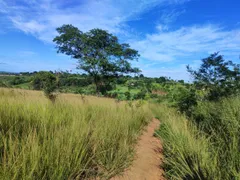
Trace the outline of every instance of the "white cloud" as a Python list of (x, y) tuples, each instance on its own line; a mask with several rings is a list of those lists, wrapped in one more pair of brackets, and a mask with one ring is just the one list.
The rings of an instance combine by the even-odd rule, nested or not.
[(158, 31), (163, 32), (161, 31), (166, 31), (170, 28), (166, 25), (162, 24), (158, 24), (156, 28), (157, 28)]
[(219, 51), (223, 54), (226, 53), (239, 53), (240, 35), (240, 29), (232, 30), (228, 31), (223, 29), (216, 25), (206, 25), (202, 26), (197, 26), (183, 27), (174, 31), (163, 31), (160, 29), (157, 33), (145, 35), (147, 36), (141, 40), (131, 40), (130, 42), (133, 47), (139, 50), (142, 57), (149, 60), (160, 61), (170, 61), (182, 59), (186, 57), (192, 57), (197, 54), (202, 53), (211, 53)]
[(16, 28), (20, 29), (26, 33), (38, 34), (39, 33), (43, 32), (47, 27), (45, 25), (41, 24), (34, 20), (32, 20), (24, 22), (24, 20), (23, 20), (19, 17), (12, 17), (10, 18), (13, 23), (14, 24)]
[(136, 18), (142, 13), (158, 5), (173, 3), (185, 2), (187, 0), (143, 0), (139, 1), (135, 0), (92, 0), (70, 1), (58, 0), (60, 1), (48, 0), (23, 0), (20, 5), (16, 0), (10, 1), (4, 0), (0, 0), (0, 12), (6, 15), (13, 24), (15, 28), (19, 29), (26, 33), (29, 33), (44, 41), (51, 42), (53, 37), (56, 35), (55, 29), (63, 24), (72, 24), (78, 27), (83, 31), (86, 31), (93, 28), (100, 28), (108, 30), (112, 33), (119, 34), (126, 34), (125, 28), (126, 26), (126, 21)]
[(186, 10), (178, 10), (174, 9), (172, 10), (163, 12), (163, 13), (160, 19), (161, 21), (162, 22), (160, 23), (167, 24), (171, 23), (177, 19), (177, 17), (186, 12), (184, 11)]

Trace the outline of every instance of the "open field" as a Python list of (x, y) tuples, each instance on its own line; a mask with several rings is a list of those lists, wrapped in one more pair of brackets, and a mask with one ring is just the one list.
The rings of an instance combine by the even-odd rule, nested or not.
[(210, 1), (192, 0), (83, 0), (76, 1), (30, 0), (0, 0), (1, 27), (0, 32), (1, 41), (0, 64), (0, 180), (144, 180), (240, 180), (240, 58), (239, 54), (240, 36), (240, 25), (239, 14), (240, 0), (215, 0)]
[(146, 105), (129, 107), (127, 103), (118, 103), (112, 99), (92, 97), (82, 97), (78, 95), (66, 94), (60, 94), (57, 100), (54, 104), (45, 98), (42, 92), (7, 89), (2, 88), (0, 91), (0, 127), (1, 131), (0, 146), (0, 179), (79, 179), (99, 177), (104, 178), (109, 178), (123, 171), (131, 163), (134, 153), (134, 145), (142, 129), (152, 118), (151, 113)]

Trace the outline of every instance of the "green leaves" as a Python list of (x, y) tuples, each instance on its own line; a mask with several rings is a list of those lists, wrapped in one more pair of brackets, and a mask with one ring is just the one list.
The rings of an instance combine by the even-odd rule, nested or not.
[(122, 74), (134, 73), (138, 73), (141, 71), (137, 68), (132, 68), (130, 61), (137, 60), (139, 56), (138, 51), (131, 49), (129, 44), (120, 44), (117, 37), (111, 34), (104, 30), (100, 29), (93, 29), (85, 33), (82, 32), (77, 28), (71, 25), (64, 25), (56, 29), (59, 35), (55, 37), (53, 41), (56, 43), (56, 47), (59, 53), (63, 53), (69, 55), (73, 58), (78, 59), (78, 64), (77, 68), (81, 69), (85, 71), (92, 76), (95, 83), (97, 87), (97, 92), (99, 84), (103, 84), (105, 80), (109, 77), (116, 77)]
[(33, 89), (38, 90), (43, 90), (45, 95), (49, 98), (51, 99), (56, 97), (53, 97), (53, 93), (56, 91), (57, 87), (57, 79), (55, 75), (49, 72), (45, 71), (39, 71), (41, 72), (37, 73), (32, 82), (33, 88)]
[(209, 91), (208, 97), (207, 98), (211, 100), (216, 100), (220, 98), (221, 97), (225, 97), (239, 92), (240, 84), (240, 74), (239, 65), (235, 64), (231, 61), (225, 61), (222, 55), (217, 54), (219, 53), (214, 53), (209, 56), (209, 57), (202, 59), (202, 64), (198, 70), (196, 71), (192, 70), (189, 65), (187, 68), (188, 72), (193, 76), (194, 80), (198, 87)]

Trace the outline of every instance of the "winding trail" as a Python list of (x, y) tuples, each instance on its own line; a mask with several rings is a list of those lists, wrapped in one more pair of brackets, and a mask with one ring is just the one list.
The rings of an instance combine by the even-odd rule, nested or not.
[(162, 159), (161, 151), (162, 149), (161, 143), (159, 139), (153, 136), (154, 132), (159, 126), (160, 122), (156, 119), (153, 119), (151, 123), (148, 125), (146, 129), (140, 137), (138, 143), (136, 147), (136, 156), (131, 167), (124, 172), (123, 175), (112, 178), (111, 180), (163, 180), (163, 171), (160, 167)]

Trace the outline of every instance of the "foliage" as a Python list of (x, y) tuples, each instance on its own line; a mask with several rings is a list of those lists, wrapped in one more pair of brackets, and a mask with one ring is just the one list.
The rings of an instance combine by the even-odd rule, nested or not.
[(209, 57), (202, 59), (202, 63), (200, 67), (197, 71), (192, 70), (188, 64), (187, 69), (193, 77), (195, 82), (199, 88), (204, 89), (204, 90), (209, 92), (207, 99), (212, 100), (217, 100), (222, 97), (226, 97), (234, 94), (239, 93), (240, 85), (240, 66), (239, 64), (235, 64), (231, 61), (225, 61), (222, 55), (217, 54), (219, 53), (214, 53), (209, 56)]
[(16, 85), (21, 84), (26, 82), (24, 78), (19, 76), (18, 76), (14, 77), (14, 78), (11, 83), (12, 85)]
[(54, 102), (56, 97), (53, 93), (56, 91), (57, 87), (57, 79), (55, 75), (49, 72), (45, 71), (40, 71), (40, 72), (36, 74), (32, 82), (33, 88), (33, 89), (38, 90), (43, 90), (45, 95), (51, 100)]
[(127, 91), (123, 94), (126, 96), (126, 100), (131, 100), (131, 93), (128, 91)]
[(135, 99), (145, 99), (147, 92), (147, 90), (145, 89), (141, 89), (141, 91), (135, 95)]
[(93, 29), (88, 32), (84, 33), (77, 28), (71, 25), (64, 25), (56, 29), (59, 34), (60, 35), (55, 37), (53, 41), (55, 42), (57, 46), (58, 52), (63, 53), (72, 57), (73, 58), (78, 59), (78, 68), (83, 70), (87, 72), (93, 79), (96, 86), (96, 92), (102, 92), (104, 86), (110, 82), (112, 77), (120, 76), (120, 74), (135, 73), (141, 72), (136, 68), (132, 68), (129, 61), (138, 59), (139, 55), (137, 51), (133, 49), (132, 50), (128, 44), (120, 44), (117, 37), (111, 34), (104, 30), (98, 29)]
[[(103, 95), (109, 97), (116, 98), (120, 94), (124, 94), (127, 98), (132, 100), (145, 98), (149, 99), (154, 99), (158, 98), (165, 99), (159, 96), (165, 96), (173, 87), (178, 85), (180, 83), (166, 78), (166, 82), (160, 84), (158, 81), (159, 78), (139, 77), (133, 77), (126, 75), (121, 75), (116, 79), (112, 80), (100, 88), (102, 92), (97, 95)], [(85, 74), (78, 74), (61, 71), (59, 72), (54, 72), (48, 71), (52, 74), (57, 78), (57, 83), (58, 91), (64, 93), (74, 93), (79, 94), (79, 88), (86, 95), (96, 95), (96, 85), (92, 81), (92, 76)], [(40, 72), (21, 72), (21, 74), (5, 75), (0, 76), (0, 86), (8, 87), (26, 89), (30, 89), (41, 90), (38, 82), (34, 88), (32, 82), (34, 78)], [(16, 80), (13, 79), (19, 79), (18, 77), (24, 80), (24, 83), (14, 85), (10, 84)], [(147, 91), (145, 95), (140, 93), (141, 90)], [(181, 85), (188, 87), (192, 85), (186, 84), (186, 83)], [(129, 97), (128, 91), (131, 95)]]
[(0, 82), (0, 87), (8, 87), (8, 86), (5, 82), (1, 81)]
[(168, 99), (168, 100), (171, 104), (171, 106), (175, 107), (182, 113), (184, 113), (188, 116), (190, 116), (192, 112), (194, 107), (197, 105), (197, 97), (196, 92), (194, 87), (188, 88), (181, 84), (180, 84), (172, 87), (167, 95)]
[(127, 96), (126, 98), (125, 94), (120, 93), (116, 95), (118, 96), (116, 97), (118, 101), (120, 101), (127, 100)]
[(65, 72), (60, 72), (55, 75), (59, 78), (59, 83), (58, 81), (59, 86), (63, 87), (64, 86), (75, 86), (82, 87), (87, 86), (91, 84), (92, 84), (91, 81), (90, 77), (77, 74), (72, 74)]

